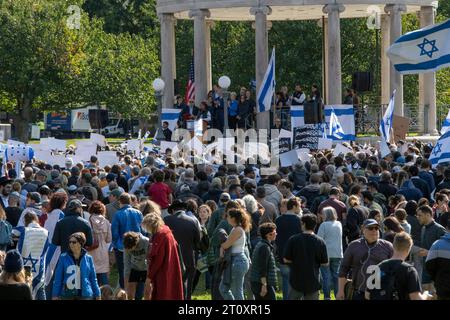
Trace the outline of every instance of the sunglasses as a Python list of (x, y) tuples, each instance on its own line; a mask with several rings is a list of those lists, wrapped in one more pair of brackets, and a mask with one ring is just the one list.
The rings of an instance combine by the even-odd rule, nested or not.
[(378, 226), (373, 226), (371, 227), (367, 227), (368, 230), (372, 231), (377, 230), (378, 232), (379, 228)]

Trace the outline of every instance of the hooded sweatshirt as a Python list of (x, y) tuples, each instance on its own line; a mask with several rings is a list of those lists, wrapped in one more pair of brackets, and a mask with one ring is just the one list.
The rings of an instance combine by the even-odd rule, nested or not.
[(91, 225), (93, 237), (94, 239), (97, 238), (99, 246), (95, 249), (90, 251), (89, 252), (93, 259), (96, 271), (96, 273), (106, 273), (110, 271), (109, 260), (109, 247), (112, 240), (111, 225), (109, 221), (105, 217), (101, 215), (90, 215), (89, 221)]
[(315, 198), (319, 196), (320, 192), (320, 185), (318, 184), (310, 184), (301, 189), (301, 190), (298, 195), (299, 196), (304, 196), (307, 200), (307, 204), (305, 205), (309, 208), (310, 208)]
[(279, 208), (283, 197), (281, 193), (275, 185), (267, 184), (265, 186), (266, 196), (265, 200), (270, 202), (275, 205), (276, 208)]
[(422, 197), (423, 195), (421, 191), (417, 188), (414, 185), (411, 180), (406, 180), (398, 191), (397, 194), (402, 194), (405, 198), (407, 201), (414, 200), (418, 202)]
[(289, 179), (294, 185), (294, 189), (299, 189), (305, 186), (306, 184), (306, 178), (307, 174), (305, 169), (303, 165), (295, 165), (294, 167), (294, 171), (289, 175)]

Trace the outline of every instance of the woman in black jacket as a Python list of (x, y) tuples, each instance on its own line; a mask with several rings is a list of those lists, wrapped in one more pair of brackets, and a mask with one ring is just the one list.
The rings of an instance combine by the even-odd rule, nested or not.
[(345, 234), (349, 243), (357, 239), (361, 236), (361, 226), (368, 217), (369, 216), (369, 212), (367, 208), (361, 206), (358, 197), (355, 195), (351, 195), (348, 200), (348, 204), (350, 207), (347, 213), (347, 216), (345, 220), (344, 226)]
[(276, 225), (273, 223), (264, 223), (259, 226), (259, 230), (262, 240), (258, 242), (253, 252), (252, 259), (252, 267), (250, 273), (251, 288), (256, 300), (276, 300), (275, 292), (277, 284), (277, 279), (276, 266), (272, 243), (276, 238)]
[(245, 96), (241, 96), (240, 99), (238, 106), (238, 115), (236, 118), (238, 121), (238, 128), (242, 129), (246, 129), (246, 121), (248, 121), (248, 117), (250, 114), (250, 104), (248, 100), (246, 100)]

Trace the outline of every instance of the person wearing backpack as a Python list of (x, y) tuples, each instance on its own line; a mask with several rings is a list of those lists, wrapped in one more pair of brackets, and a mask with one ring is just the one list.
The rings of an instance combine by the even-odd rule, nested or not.
[(6, 220), (6, 216), (5, 212), (2, 207), (1, 209), (0, 207), (0, 251), (6, 251), (6, 250), (12, 243), (12, 238), (11, 236), (12, 228), (11, 224), (7, 221)]
[(97, 281), (100, 286), (108, 284), (108, 275), (110, 271), (109, 256), (109, 244), (111, 243), (112, 239), (111, 223), (105, 218), (106, 210), (105, 205), (100, 201), (97, 200), (92, 202), (89, 208), (89, 212), (90, 216), (88, 220), (92, 230), (93, 242), (91, 246), (86, 248), (92, 257), (96, 271)]
[[(366, 300), (431, 300), (432, 296), (426, 290), (423, 294), (418, 273), (414, 267), (405, 262), (410, 252), (413, 242), (411, 236), (405, 232), (401, 232), (395, 235), (393, 246), (394, 252), (392, 258), (384, 261), (377, 265), (374, 273), (375, 279), (371, 284), (370, 277), (367, 281), (367, 286), (365, 296)], [(379, 276), (379, 279), (375, 278)]]

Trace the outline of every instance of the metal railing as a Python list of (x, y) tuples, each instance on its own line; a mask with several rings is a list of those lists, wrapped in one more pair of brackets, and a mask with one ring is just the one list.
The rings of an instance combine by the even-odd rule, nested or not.
[[(362, 106), (355, 115), (355, 120), (356, 132), (359, 134), (378, 134), (380, 122), (387, 107), (387, 104), (371, 104)], [(429, 109), (428, 105), (404, 104), (404, 116), (410, 119), (409, 133), (423, 133), (428, 132), (428, 123)], [(436, 112), (436, 127), (439, 132), (450, 107), (450, 105), (438, 105)], [(291, 118), (289, 109), (276, 110), (276, 117), (281, 118), (282, 129), (291, 130)], [(273, 125), (273, 118), (271, 112), (271, 122)]]

